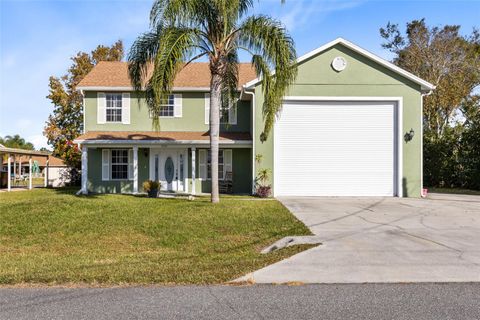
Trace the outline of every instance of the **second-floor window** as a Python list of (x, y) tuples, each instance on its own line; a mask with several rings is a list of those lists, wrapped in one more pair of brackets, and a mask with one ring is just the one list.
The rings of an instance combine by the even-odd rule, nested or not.
[(175, 105), (175, 99), (173, 94), (170, 94), (160, 106), (160, 112), (159, 116), (162, 117), (174, 117)]
[[(237, 111), (236, 102), (228, 108), (221, 107), (220, 110), (220, 122), (221, 124), (225, 124), (236, 125), (237, 123)], [(209, 124), (210, 114), (210, 93), (205, 93), (205, 124)]]
[(106, 96), (106, 122), (122, 122), (122, 94), (120, 93), (107, 93)]

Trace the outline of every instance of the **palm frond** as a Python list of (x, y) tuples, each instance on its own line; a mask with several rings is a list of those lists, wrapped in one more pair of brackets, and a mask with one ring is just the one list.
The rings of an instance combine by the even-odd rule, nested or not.
[(159, 27), (158, 28), (150, 32), (145, 33), (141, 35), (136, 39), (131, 48), (127, 59), (129, 63), (129, 73), (132, 84), (136, 91), (140, 91), (147, 81), (149, 64), (155, 59), (160, 47), (160, 40), (163, 28)]
[[(262, 109), (265, 121), (261, 139), (263, 142), (267, 139), (276, 118), (280, 113), (282, 105), (282, 100), (285, 95), (288, 88), (294, 81), (297, 73), (296, 60), (296, 52), (293, 40), (288, 33), (282, 23), (264, 15), (248, 17), (239, 28), (238, 41), (239, 45), (246, 48), (255, 53), (251, 60), (254, 65), (258, 76), (262, 78), (262, 87), (264, 95), (264, 103)], [(270, 69), (274, 69), (274, 74), (270, 74)]]

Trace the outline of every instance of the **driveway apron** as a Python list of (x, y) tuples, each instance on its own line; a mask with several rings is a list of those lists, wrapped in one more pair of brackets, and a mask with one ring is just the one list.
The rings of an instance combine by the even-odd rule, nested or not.
[(247, 275), (238, 280), (249, 280), (258, 283), (283, 283), (292, 282), (315, 283), (381, 283), (420, 282), (480, 282), (480, 196), (431, 194), (428, 199), (400, 198), (384, 198), (292, 197), (279, 199), (297, 218), (307, 225), (314, 234), (321, 237), (323, 244)]

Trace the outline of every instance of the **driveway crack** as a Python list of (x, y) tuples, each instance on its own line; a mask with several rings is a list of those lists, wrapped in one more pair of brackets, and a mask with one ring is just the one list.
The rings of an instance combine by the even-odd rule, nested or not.
[[(465, 259), (463, 256), (465, 252), (462, 250), (428, 238), (413, 234), (409, 232), (408, 232), (403, 228), (397, 225), (392, 224), (392, 222), (388, 223), (375, 222), (361, 216), (356, 217), (368, 223), (374, 224), (378, 226), (386, 226), (394, 228), (406, 235), (429, 242), (455, 252), (458, 253), (457, 258), (468, 263), (472, 264), (476, 266), (480, 266), (478, 263)], [(425, 213), (421, 215), (424, 217)]]

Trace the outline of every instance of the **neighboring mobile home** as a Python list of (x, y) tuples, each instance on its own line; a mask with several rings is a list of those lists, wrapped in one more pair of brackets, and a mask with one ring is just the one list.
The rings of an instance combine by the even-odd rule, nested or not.
[[(283, 110), (267, 141), (261, 143), (260, 138), (264, 123), (262, 109), (263, 100), (261, 79), (257, 79), (251, 64), (241, 64), (239, 70), (239, 102), (222, 115), (219, 176), (222, 180), (228, 171), (233, 173), (233, 193), (251, 193), (259, 170), (266, 168), (272, 171), (271, 184), (275, 196), (403, 196), (420, 197), (422, 188), (422, 97), (435, 89), (433, 85), (343, 39), (339, 38), (303, 56), (298, 59), (298, 76), (284, 100)], [(161, 181), (163, 190), (196, 194), (210, 192), (210, 174), (208, 125), (210, 75), (207, 63), (192, 63), (181, 71), (175, 80), (173, 91), (160, 114), (160, 131), (153, 130), (151, 117), (143, 96), (137, 97), (130, 83), (127, 64), (123, 62), (100, 62), (78, 85), (84, 97), (84, 133), (76, 141), (82, 148), (82, 192), (141, 193), (141, 183), (148, 179)], [(256, 155), (261, 155), (261, 161), (256, 161)]]

